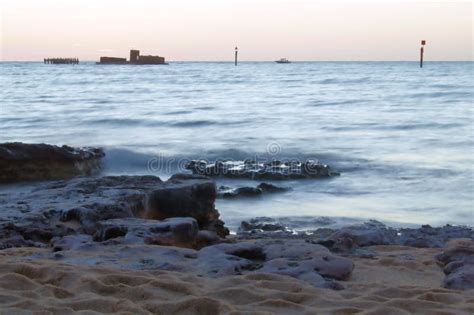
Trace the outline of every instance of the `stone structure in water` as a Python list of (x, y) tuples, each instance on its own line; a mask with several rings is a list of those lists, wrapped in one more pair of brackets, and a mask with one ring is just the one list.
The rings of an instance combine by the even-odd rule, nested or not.
[(145, 55), (140, 55), (140, 50), (130, 50), (130, 59), (128, 62), (126, 58), (114, 57), (100, 57), (100, 61), (96, 64), (123, 64), (146, 65), (167, 65), (164, 57), (159, 56)]
[(301, 161), (282, 161), (276, 160), (264, 163), (250, 160), (242, 161), (220, 161), (210, 162), (202, 160), (193, 160), (185, 165), (186, 169), (190, 170), (195, 174), (210, 176), (214, 177), (219, 176), (233, 178), (245, 178), (261, 180), (275, 180), (292, 179), (315, 178), (327, 178), (339, 175), (339, 173), (332, 171), (328, 165), (325, 165), (313, 160)]

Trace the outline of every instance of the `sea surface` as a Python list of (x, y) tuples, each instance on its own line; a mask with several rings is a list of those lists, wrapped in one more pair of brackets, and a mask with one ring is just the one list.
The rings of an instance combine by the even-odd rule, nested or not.
[[(473, 103), (474, 79), (472, 62), (427, 62), (422, 70), (416, 62), (297, 62), (289, 64), (278, 64), (271, 62), (241, 62), (237, 67), (228, 62), (173, 62), (167, 66), (99, 65), (89, 61), (78, 65), (47, 65), (37, 62), (1, 62), (0, 67), (0, 142), (14, 141), (104, 147), (107, 153), (102, 174), (154, 174), (164, 178), (182, 169), (182, 165), (189, 159), (225, 159), (242, 160), (247, 158), (272, 159), (316, 159), (340, 172), (341, 176), (326, 180), (303, 180), (281, 181), (275, 184), (293, 188), (288, 193), (267, 195), (255, 199), (218, 200), (217, 205), (224, 221), (234, 229), (241, 220), (259, 216), (322, 216), (341, 222), (374, 219), (394, 225), (405, 226), (420, 224), (443, 225), (447, 223), (474, 225), (474, 120)], [(242, 180), (218, 180), (218, 185), (240, 186), (259, 183)]]

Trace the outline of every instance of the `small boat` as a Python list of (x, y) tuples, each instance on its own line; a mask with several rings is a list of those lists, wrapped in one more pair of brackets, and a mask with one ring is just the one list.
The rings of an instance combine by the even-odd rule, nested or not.
[(291, 63), (288, 59), (284, 58), (282, 58), (276, 61), (274, 62), (278, 63), (283, 64)]

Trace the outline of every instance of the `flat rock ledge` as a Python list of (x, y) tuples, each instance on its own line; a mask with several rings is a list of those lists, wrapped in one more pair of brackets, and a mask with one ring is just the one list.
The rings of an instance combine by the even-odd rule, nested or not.
[(67, 146), (59, 146), (44, 144), (30, 144), (18, 143), (6, 143), (0, 144), (0, 183), (8, 183), (22, 181), (41, 180), (58, 179), (67, 178), (79, 175), (90, 175), (100, 168), (100, 161), (105, 155), (102, 149), (98, 148), (74, 148)]
[(40, 251), (30, 256), (21, 257), (22, 261), (39, 260), (51, 260), (74, 265), (87, 265), (137, 270), (159, 270), (176, 271), (203, 277), (218, 277), (235, 275), (260, 274), (270, 273), (289, 276), (306, 282), (316, 287), (338, 290), (344, 289), (343, 281), (350, 279), (354, 266), (353, 262), (349, 259), (333, 254), (325, 247), (302, 240), (266, 240), (222, 243), (208, 246), (198, 249), (145, 244), (131, 242), (127, 243), (119, 242), (115, 239), (101, 242), (94, 241), (90, 235), (70, 235), (53, 241), (53, 251)]
[(314, 286), (339, 290), (345, 287), (339, 282), (350, 278), (354, 265), (350, 259), (333, 254), (324, 246), (303, 240), (292, 240), (284, 239), (235, 241), (226, 237), (229, 233), (214, 206), (217, 193), (214, 181), (203, 175), (177, 174), (164, 182), (156, 176), (130, 176), (76, 177), (72, 179), (36, 184), (32, 190), (0, 194), (0, 250), (15, 247), (38, 247), (37, 254), (21, 258), (28, 260), (47, 259), (72, 264), (84, 264), (115, 267), (125, 269), (167, 270), (182, 271), (200, 276), (213, 277), (253, 273), (273, 273), (290, 276), (310, 283)]
[(116, 243), (126, 243), (159, 244), (195, 248), (221, 241), (229, 232), (220, 219), (214, 204), (216, 197), (216, 188), (214, 182), (207, 177), (177, 174), (164, 183), (160, 178), (153, 176), (112, 176), (93, 178), (77, 177), (69, 180), (57, 181), (36, 185), (32, 191), (0, 194), (0, 248), (31, 246), (36, 247), (47, 247), (67, 236), (88, 235), (95, 241), (112, 241)]
[(192, 171), (193, 174), (204, 175), (214, 177), (242, 178), (262, 180), (278, 180), (293, 179), (316, 178), (327, 178), (338, 175), (339, 173), (331, 171), (330, 167), (313, 160), (308, 160), (303, 162), (299, 161), (284, 161), (274, 160), (270, 162), (263, 163), (251, 160), (239, 161), (220, 161), (210, 162), (202, 160), (193, 160), (186, 164), (185, 168)]
[[(442, 252), (433, 258), (446, 275), (441, 286), (449, 289), (464, 290), (474, 289), (474, 231), (471, 227), (446, 225), (441, 227), (432, 227), (428, 225), (424, 225), (419, 228), (405, 228), (395, 229), (373, 220), (362, 224), (350, 225), (337, 229), (321, 228), (310, 232), (306, 231), (300, 233), (290, 229), (279, 220), (266, 217), (261, 217), (242, 222), (237, 236), (238, 240), (254, 239), (266, 240), (274, 238), (280, 238), (297, 240), (302, 239), (312, 243), (321, 245), (335, 253), (350, 258), (358, 258), (377, 259), (376, 253), (371, 250), (371, 246), (383, 245), (406, 246), (421, 248), (442, 248)], [(314, 222), (323, 223), (329, 219), (321, 220), (314, 218)]]
[[(320, 228), (313, 230), (305, 230), (301, 232), (295, 231), (292, 225), (296, 224), (303, 225), (309, 222), (319, 226), (329, 225), (334, 223), (330, 218), (322, 217), (303, 217), (293, 218), (289, 217), (281, 219), (265, 217), (257, 217), (247, 221), (243, 221), (238, 231), (238, 237), (242, 239), (250, 238), (254, 239), (259, 238), (284, 237), (293, 238), (304, 238), (325, 246), (334, 252), (349, 254), (357, 251), (358, 249), (374, 245), (398, 245), (422, 248), (444, 248), (450, 240), (462, 238), (474, 239), (474, 231), (471, 227), (447, 225), (440, 227), (432, 227), (429, 225), (423, 225), (418, 228), (393, 228), (375, 220), (371, 220), (361, 224), (353, 224), (334, 229), (328, 228)], [(284, 224), (287, 222), (292, 224)]]
[[(335, 229), (323, 228), (308, 232), (296, 233), (279, 221), (269, 218), (257, 218), (246, 223), (236, 237), (228, 238), (229, 231), (220, 219), (215, 204), (217, 193), (215, 182), (210, 178), (202, 175), (176, 174), (166, 181), (154, 176), (130, 176), (76, 177), (71, 179), (37, 184), (30, 190), (22, 190), (0, 194), (0, 250), (15, 247), (37, 247), (33, 254), (22, 256), (21, 261), (44, 259), (79, 265), (108, 266), (122, 269), (178, 271), (205, 277), (217, 277), (229, 275), (274, 273), (293, 277), (307, 282), (317, 287), (339, 290), (344, 289), (343, 281), (350, 279), (354, 268), (352, 258), (378, 259), (371, 254), (370, 245), (397, 245), (446, 248), (435, 258), (446, 274), (443, 287), (455, 289), (473, 289), (473, 239), (474, 233), (472, 228), (447, 225), (437, 228), (426, 226), (416, 229), (394, 229), (375, 221)], [(318, 218), (308, 221), (322, 225), (331, 223), (329, 218)]]

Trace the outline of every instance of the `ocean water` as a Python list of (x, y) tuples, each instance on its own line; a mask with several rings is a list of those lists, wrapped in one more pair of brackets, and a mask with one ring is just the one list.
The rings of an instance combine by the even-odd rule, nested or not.
[[(473, 62), (427, 62), (422, 70), (416, 62), (298, 62), (283, 65), (269, 62), (241, 62), (238, 67), (226, 62), (174, 62), (167, 66), (100, 66), (91, 62), (78, 65), (46, 65), (35, 62), (2, 62), (0, 66), (1, 93), (0, 110), (0, 142), (15, 141), (104, 147), (107, 153), (102, 174), (154, 174), (165, 178), (182, 169), (183, 163), (190, 159), (278, 159), (282, 158), (317, 159), (340, 172), (341, 176), (326, 180), (302, 180), (282, 181), (275, 184), (292, 188), (290, 192), (253, 199), (219, 200), (217, 206), (225, 222), (235, 229), (240, 220), (258, 216), (324, 216), (344, 221), (374, 219), (394, 225), (432, 224), (439, 225), (448, 223), (474, 225), (474, 163)], [(219, 185), (241, 186), (258, 183), (242, 180), (217, 179)]]

